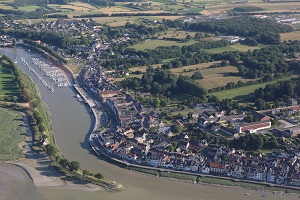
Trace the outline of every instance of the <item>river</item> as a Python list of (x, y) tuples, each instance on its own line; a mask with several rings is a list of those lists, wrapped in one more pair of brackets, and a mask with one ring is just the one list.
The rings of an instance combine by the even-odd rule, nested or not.
[[(213, 186), (187, 183), (162, 179), (127, 170), (111, 164), (100, 158), (96, 157), (91, 151), (87, 142), (88, 133), (91, 129), (93, 125), (93, 118), (89, 113), (86, 107), (76, 99), (76, 95), (72, 87), (60, 88), (55, 87), (55, 94), (50, 93), (33, 74), (20, 62), (20, 58), (24, 58), (34, 68), (30, 58), (39, 55), (32, 49), (29, 51), (22, 46), (16, 48), (2, 48), (0, 52), (8, 56), (12, 59), (18, 58), (18, 64), (22, 71), (32, 77), (40, 90), (43, 99), (49, 107), (51, 111), (55, 138), (60, 151), (70, 160), (74, 160), (79, 161), (82, 168), (90, 170), (95, 173), (100, 172), (107, 178), (122, 183), (126, 187), (125, 191), (119, 192), (112, 192), (103, 191), (91, 192), (85, 192), (77, 190), (68, 190), (45, 188), (35, 188), (37, 194), (42, 194), (44, 198), (51, 200), (63, 200), (70, 199), (75, 200), (88, 199), (90, 200), (103, 199), (116, 200), (114, 199), (130, 200), (141, 199), (145, 200), (160, 199), (169, 200), (186, 199), (211, 200), (220, 199), (224, 200), (241, 199), (249, 199), (253, 200), (262, 198), (263, 192), (243, 189)], [(274, 194), (270, 192), (263, 199), (299, 199), (297, 195), (288, 195)], [(26, 179), (25, 188), (32, 183)], [(37, 67), (36, 72), (43, 74)], [(31, 199), (41, 199), (33, 197)], [(244, 195), (248, 193), (251, 195)]]

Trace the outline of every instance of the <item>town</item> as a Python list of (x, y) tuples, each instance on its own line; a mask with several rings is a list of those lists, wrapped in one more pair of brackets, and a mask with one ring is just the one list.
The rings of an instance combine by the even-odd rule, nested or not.
[[(276, 150), (265, 153), (255, 153), (217, 144), (209, 145), (209, 141), (204, 138), (225, 138), (229, 140), (238, 140), (239, 137), (247, 135), (264, 135), (275, 134), (283, 139), (297, 136), (300, 132), (300, 128), (294, 116), (298, 116), (300, 109), (296, 100), (291, 100), (286, 106), (279, 109), (275, 109), (256, 111), (252, 110), (242, 113), (232, 110), (228, 114), (223, 110), (217, 110), (212, 102), (195, 105), (194, 111), (187, 116), (183, 116), (174, 120), (174, 124), (167, 124), (163, 122), (161, 113), (155, 109), (143, 107), (130, 93), (118, 88), (112, 78), (108, 78), (110, 71), (106, 71), (100, 67), (95, 66), (87, 69), (84, 74), (83, 81), (93, 95), (107, 108), (105, 112), (109, 112), (102, 119), (110, 117), (116, 119), (107, 123), (100, 129), (97, 140), (104, 149), (108, 155), (129, 163), (146, 166), (205, 174), (230, 177), (238, 179), (246, 179), (285, 185), (300, 186), (299, 171), (299, 151), (294, 149)], [(189, 134), (175, 130), (177, 126), (182, 127), (191, 127), (198, 131), (208, 133), (205, 137), (198, 139)], [(273, 119), (267, 115), (273, 116), (281, 122), (279, 126), (272, 125)], [(247, 124), (246, 120), (250, 115), (255, 121)]]

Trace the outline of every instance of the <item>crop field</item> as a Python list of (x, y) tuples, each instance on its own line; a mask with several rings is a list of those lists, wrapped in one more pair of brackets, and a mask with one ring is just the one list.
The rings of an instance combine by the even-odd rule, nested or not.
[(252, 93), (257, 89), (261, 87), (265, 87), (268, 84), (272, 84), (278, 82), (276, 81), (281, 81), (288, 80), (292, 78), (299, 77), (294, 75), (290, 77), (287, 77), (277, 80), (269, 82), (251, 85), (243, 87), (237, 88), (232, 89), (228, 90), (221, 91), (210, 93), (220, 99), (224, 99), (228, 98), (230, 99), (237, 100), (241, 101), (248, 102), (251, 94)]
[(160, 40), (156, 39), (154, 40), (146, 40), (145, 42), (137, 44), (132, 46), (132, 48), (136, 48), (134, 49), (138, 50), (153, 49), (159, 46), (174, 46), (172, 45), (179, 46), (190, 45), (195, 43), (198, 41), (192, 40), (191, 40), (187, 42), (182, 42), (172, 41)]
[(16, 78), (12, 71), (8, 68), (0, 65), (0, 96), (19, 96), (20, 94), (20, 93)]
[(118, 13), (126, 13), (131, 12), (133, 11), (129, 8), (122, 7), (118, 6), (111, 6), (109, 7), (101, 8), (97, 11), (107, 14)]
[(24, 142), (26, 137), (26, 131), (23, 125), (23, 117), (21, 113), (5, 108), (0, 107), (0, 161), (15, 160), (21, 157), (22, 157), (22, 143), (25, 144)]
[(285, 33), (280, 34), (281, 36), (281, 41), (285, 41), (286, 39), (286, 41), (291, 40), (300, 40), (300, 31), (293, 31), (295, 32)]

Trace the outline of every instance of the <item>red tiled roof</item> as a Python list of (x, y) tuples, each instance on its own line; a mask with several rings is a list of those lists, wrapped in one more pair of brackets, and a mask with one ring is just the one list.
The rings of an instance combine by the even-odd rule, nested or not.
[(225, 170), (226, 169), (226, 165), (224, 164), (222, 164), (214, 162), (210, 162), (210, 168), (215, 168), (224, 169)]

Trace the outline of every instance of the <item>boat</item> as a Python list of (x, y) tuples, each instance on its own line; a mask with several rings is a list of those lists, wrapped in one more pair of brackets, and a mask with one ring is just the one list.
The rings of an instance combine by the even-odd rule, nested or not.
[(249, 193), (245, 193), (245, 195), (251, 195)]

